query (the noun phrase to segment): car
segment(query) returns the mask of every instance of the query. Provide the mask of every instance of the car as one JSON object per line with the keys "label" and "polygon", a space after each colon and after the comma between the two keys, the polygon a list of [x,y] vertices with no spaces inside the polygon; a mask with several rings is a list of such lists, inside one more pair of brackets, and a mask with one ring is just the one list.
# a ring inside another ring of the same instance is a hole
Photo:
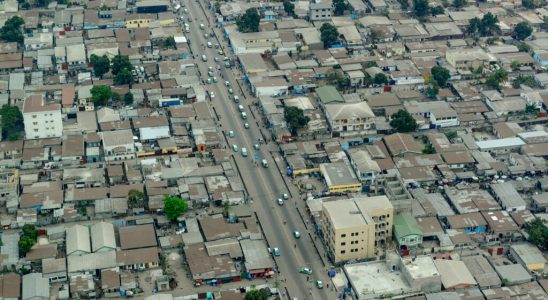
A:
{"label": "car", "polygon": [[218,64],[217,63],[216,68],[217,70],[221,70],[221,66]]}
{"label": "car", "polygon": [[218,53],[220,55],[224,55],[224,54],[223,50],[219,50]]}
{"label": "car", "polygon": [[180,20],[183,21],[184,21],[184,16],[180,16]]}
{"label": "car", "polygon": [[231,67],[230,62],[226,61],[225,63],[225,67],[228,68],[230,68]]}
{"label": "car", "polygon": [[217,57],[215,57],[214,60],[215,62],[219,62],[221,60]]}
{"label": "car", "polygon": [[234,152],[238,152],[239,150],[238,146],[235,144],[234,145],[233,143],[232,148]]}
{"label": "car", "polygon": [[212,82],[211,78],[209,78],[206,80],[207,84],[211,84]]}
{"label": "car", "polygon": [[237,95],[233,97],[233,99],[235,103],[239,103],[239,95],[238,97]]}
{"label": "car", "polygon": [[224,83],[226,87],[227,85],[227,87],[230,86],[230,82],[229,81],[225,81]]}
{"label": "car", "polygon": [[322,289],[323,287],[323,282],[321,280],[317,280],[316,283],[316,285],[318,289]]}
{"label": "car", "polygon": [[241,151],[243,157],[247,157],[248,156],[248,152],[246,148],[244,146]]}
{"label": "car", "polygon": [[274,256],[280,256],[280,252],[279,248],[274,248],[273,253]]}
{"label": "car", "polygon": [[232,88],[229,88],[228,90],[229,94],[233,94],[233,92]]}
{"label": "car", "polygon": [[235,136],[235,135],[234,131],[230,131],[229,130],[228,135],[230,138],[234,138]]}
{"label": "car", "polygon": [[293,234],[296,239],[299,239],[301,235],[299,231],[294,231]]}
{"label": "car", "polygon": [[190,23],[192,22],[192,18],[190,16],[188,19],[189,24]]}
{"label": "car", "polygon": [[213,91],[209,92],[210,94],[210,98],[215,98],[215,95]]}
{"label": "car", "polygon": [[215,77],[213,77],[213,82],[216,83],[218,82],[218,79]]}
{"label": "car", "polygon": [[253,148],[256,150],[259,150],[260,149],[260,145],[258,144],[253,144]]}
{"label": "car", "polygon": [[284,201],[280,198],[278,198],[277,201],[278,205],[282,206],[284,203]]}
{"label": "car", "polygon": [[290,199],[289,198],[289,195],[286,193],[283,194],[283,199],[286,200]]}
{"label": "car", "polygon": [[310,275],[312,274],[312,269],[306,267],[302,267],[298,269],[298,272],[303,274]]}
{"label": "car", "polygon": [[223,61],[228,61],[229,59],[226,55],[223,59]]}
{"label": "car", "polygon": [[209,77],[213,77],[214,75],[212,71],[209,71],[208,74]]}
{"label": "car", "polygon": [[212,43],[211,42],[207,42],[207,46],[208,48],[212,48]]}
{"label": "car", "polygon": [[213,71],[213,67],[209,66],[208,69],[208,71]]}
{"label": "car", "polygon": [[249,129],[250,125],[249,127],[249,123],[245,122],[247,123],[244,123],[244,127],[245,129]]}
{"label": "car", "polygon": [[204,33],[204,37],[206,40],[209,36],[207,33]]}

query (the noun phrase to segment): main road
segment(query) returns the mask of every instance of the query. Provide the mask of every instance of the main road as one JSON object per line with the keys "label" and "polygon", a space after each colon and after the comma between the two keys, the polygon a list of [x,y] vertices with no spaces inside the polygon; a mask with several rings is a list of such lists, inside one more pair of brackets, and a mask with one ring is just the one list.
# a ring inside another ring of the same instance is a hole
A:
{"label": "main road", "polygon": [[[283,193],[288,193],[281,174],[276,167],[274,159],[280,159],[276,153],[277,147],[274,143],[262,144],[259,151],[254,150],[253,145],[262,137],[259,128],[261,123],[259,112],[253,109],[252,96],[245,96],[236,81],[235,74],[241,78],[239,70],[224,67],[223,57],[227,56],[233,60],[234,58],[226,45],[220,32],[211,21],[211,17],[207,12],[207,5],[193,0],[184,0],[189,13],[183,14],[185,22],[191,17],[190,32],[185,34],[190,42],[195,61],[205,83],[208,77],[208,67],[212,67],[213,71],[219,82],[204,85],[206,90],[215,94],[214,98],[207,97],[219,118],[221,129],[226,133],[231,130],[235,132],[235,138],[227,137],[229,150],[235,143],[240,149],[245,148],[249,151],[249,157],[243,157],[240,152],[234,154],[235,161],[252,202],[252,206],[258,217],[270,248],[280,248],[281,256],[275,258],[280,274],[274,277],[283,289],[287,287],[291,299],[318,299],[333,300],[338,296],[328,288],[321,290],[315,287],[315,280],[322,280],[325,286],[328,281],[326,270],[313,245],[312,237],[308,233],[297,209],[299,195],[295,195],[281,206],[276,203],[276,198],[281,198]],[[236,104],[229,96],[228,87],[223,83],[228,80],[235,95],[239,95],[240,103]],[[298,272],[298,267],[309,267],[314,271],[310,277]],[[249,119],[241,120],[238,104],[243,105]],[[266,159],[270,166],[264,169],[260,163],[260,159]],[[293,235],[294,230],[301,232],[301,239],[296,239]],[[215,45],[219,43],[224,52],[221,56]],[[207,55],[207,63],[201,60],[202,55]],[[215,36],[206,38],[204,34],[211,34],[213,31]],[[249,129],[244,128],[244,122],[249,123]],[[207,42],[211,42],[213,47],[207,48]],[[204,29],[200,29],[200,24],[204,24]],[[220,70],[216,69],[217,64],[221,66]],[[214,61],[215,57],[219,58],[219,62]]]}

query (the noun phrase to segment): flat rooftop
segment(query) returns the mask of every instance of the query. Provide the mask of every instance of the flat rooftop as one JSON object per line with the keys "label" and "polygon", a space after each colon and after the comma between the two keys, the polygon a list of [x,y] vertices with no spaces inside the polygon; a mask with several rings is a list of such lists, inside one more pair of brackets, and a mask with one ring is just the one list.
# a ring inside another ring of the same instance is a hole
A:
{"label": "flat rooftop", "polygon": [[354,290],[360,299],[378,299],[382,295],[391,294],[395,295],[410,290],[410,286],[405,283],[399,271],[390,271],[384,261],[369,263],[362,263],[345,265],[344,270]]}

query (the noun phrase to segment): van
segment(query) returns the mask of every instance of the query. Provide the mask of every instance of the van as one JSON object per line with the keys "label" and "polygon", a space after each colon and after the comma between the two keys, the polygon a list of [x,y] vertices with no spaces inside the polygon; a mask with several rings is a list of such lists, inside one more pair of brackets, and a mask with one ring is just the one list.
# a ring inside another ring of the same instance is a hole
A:
{"label": "van", "polygon": [[244,107],[242,105],[238,105],[238,109],[241,113],[242,112],[244,111]]}
{"label": "van", "polygon": [[211,42],[207,42],[207,46],[208,48],[212,48],[212,43]]}
{"label": "van", "polygon": [[234,96],[233,98],[235,103],[239,103],[239,96]]}
{"label": "van", "polygon": [[206,62],[207,60],[207,56],[206,55],[202,55],[202,61]]}
{"label": "van", "polygon": [[266,159],[263,159],[261,162],[263,167],[266,168],[268,168],[268,163]]}
{"label": "van", "polygon": [[247,114],[245,112],[241,112],[241,118],[245,120],[247,119]]}

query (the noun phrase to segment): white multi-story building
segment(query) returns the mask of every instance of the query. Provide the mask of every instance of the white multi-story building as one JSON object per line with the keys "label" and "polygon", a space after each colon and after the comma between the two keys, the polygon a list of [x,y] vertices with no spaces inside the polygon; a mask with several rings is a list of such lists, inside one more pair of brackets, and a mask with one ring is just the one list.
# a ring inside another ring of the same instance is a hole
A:
{"label": "white multi-story building", "polygon": [[61,137],[63,129],[61,109],[61,104],[46,104],[42,95],[32,95],[25,100],[23,107],[23,114],[26,138],[27,139],[36,139],[56,137]]}

